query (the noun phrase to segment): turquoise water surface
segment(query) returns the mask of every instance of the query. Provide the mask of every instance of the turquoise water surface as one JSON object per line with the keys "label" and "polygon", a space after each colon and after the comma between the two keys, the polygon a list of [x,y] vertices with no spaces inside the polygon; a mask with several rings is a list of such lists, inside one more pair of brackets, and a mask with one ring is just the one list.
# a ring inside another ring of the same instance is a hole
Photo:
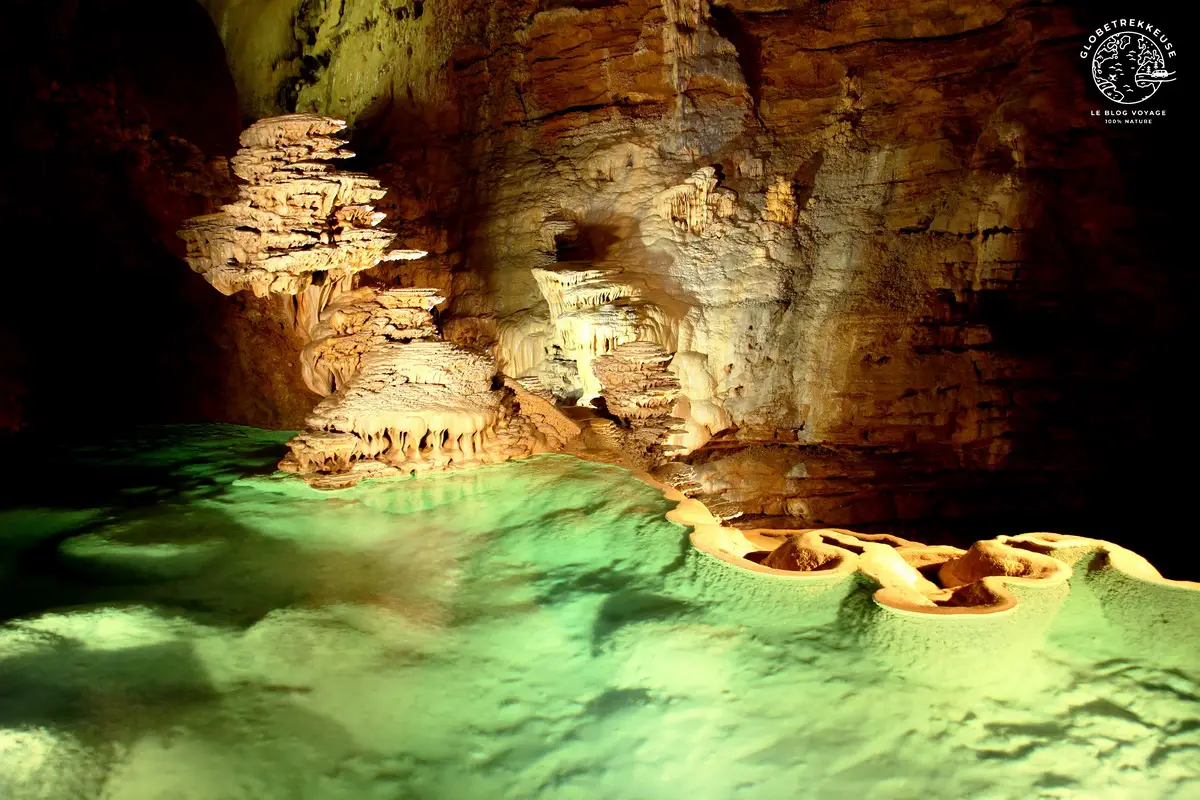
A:
{"label": "turquoise water surface", "polygon": [[693,551],[660,493],[617,468],[553,455],[454,475],[366,483],[327,493],[272,470],[288,434],[225,426],[149,429],[109,444],[78,447],[23,480],[0,513],[0,798],[164,800],[467,798],[1200,798],[1200,693],[1195,666],[1176,654],[1194,628],[1176,625],[1170,655],[1121,634],[1080,576],[1046,635],[1033,645],[997,643],[983,670],[956,667],[955,651],[973,648],[971,637],[914,645],[915,657],[884,656],[854,628],[873,588],[865,585],[830,600],[751,582]]}

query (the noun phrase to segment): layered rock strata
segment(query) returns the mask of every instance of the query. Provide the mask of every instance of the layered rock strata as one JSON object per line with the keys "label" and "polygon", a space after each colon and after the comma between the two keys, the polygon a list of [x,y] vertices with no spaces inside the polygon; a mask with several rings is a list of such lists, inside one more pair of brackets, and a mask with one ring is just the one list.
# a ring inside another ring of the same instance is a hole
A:
{"label": "layered rock strata", "polygon": [[270,293],[299,294],[315,282],[342,281],[385,260],[423,257],[421,251],[388,251],[395,234],[376,228],[385,215],[372,205],[386,193],[378,181],[362,173],[338,171],[331,162],[355,155],[343,147],[347,141],[332,136],[347,127],[344,120],[313,114],[294,114],[260,120],[240,135],[241,148],[231,160],[232,171],[246,182],[238,188],[238,199],[216,213],[190,219],[180,233],[187,246],[186,258],[190,267],[225,295],[247,288],[260,298]]}
{"label": "layered rock strata", "polygon": [[677,448],[669,443],[671,435],[681,432],[681,420],[672,414],[679,397],[680,382],[666,369],[673,356],[653,342],[635,341],[616,345],[609,354],[595,358],[593,370],[602,388],[602,394],[608,411],[623,423],[622,433],[626,451],[644,468],[663,462]]}

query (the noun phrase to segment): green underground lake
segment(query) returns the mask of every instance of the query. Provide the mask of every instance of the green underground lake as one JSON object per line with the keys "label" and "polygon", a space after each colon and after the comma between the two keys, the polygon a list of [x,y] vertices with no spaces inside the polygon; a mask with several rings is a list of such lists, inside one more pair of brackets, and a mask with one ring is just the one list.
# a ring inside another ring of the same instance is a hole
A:
{"label": "green underground lake", "polygon": [[391,800],[395,798],[886,798],[1200,798],[1200,593],[1116,589],[1080,569],[1058,606],[987,619],[882,618],[864,578],[838,591],[813,592],[739,572],[690,547],[687,529],[665,519],[673,504],[625,470],[563,456],[546,456],[449,475],[370,481],[338,491],[320,491],[274,469],[289,434],[230,426],[145,428],[102,443],[73,444],[7,488],[0,515],[0,798],[11,800]]}

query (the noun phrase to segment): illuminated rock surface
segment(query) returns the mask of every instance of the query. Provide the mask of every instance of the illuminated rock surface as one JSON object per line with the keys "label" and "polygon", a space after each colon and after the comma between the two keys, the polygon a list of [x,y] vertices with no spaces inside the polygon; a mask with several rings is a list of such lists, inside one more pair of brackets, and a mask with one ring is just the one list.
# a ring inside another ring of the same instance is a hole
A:
{"label": "illuminated rock surface", "polygon": [[317,322],[309,332],[311,341],[301,354],[306,384],[316,393],[324,396],[345,385],[361,366],[363,355],[373,347],[386,343],[439,338],[430,310],[445,299],[428,289],[379,289],[375,287],[364,287],[341,294],[321,311]]}
{"label": "illuminated rock surface", "polygon": [[[1175,343],[1184,339],[1193,272],[1174,268],[1182,208],[1166,190],[1184,140],[1161,125],[1134,146],[1089,115],[1100,99],[1073,45],[1089,33],[1082,3],[773,0],[482,3],[357,0],[338,2],[201,0],[220,34],[244,118],[297,110],[331,114],[351,122],[355,147],[372,157],[371,173],[392,190],[379,206],[405,225],[406,241],[431,252],[430,262],[392,265],[448,298],[442,318],[447,339],[474,347],[495,344],[500,370],[517,379],[536,369],[546,388],[583,397],[596,390],[574,356],[542,359],[555,335],[536,272],[596,270],[662,311],[650,339],[671,353],[687,404],[688,450],[716,439],[699,478],[747,515],[790,516],[789,528],[879,524],[970,514],[983,523],[1011,510],[1010,487],[1017,485],[1038,502],[1018,527],[1049,525],[1043,513],[1090,506],[1100,520],[1107,496],[1128,492],[1129,463],[1179,434],[1143,388],[1172,374]],[[577,329],[629,335],[628,314],[586,312],[569,321]]]}
{"label": "illuminated rock surface", "polygon": [[332,136],[346,127],[345,121],[314,114],[294,114],[260,120],[240,135],[242,147],[231,160],[233,172],[246,182],[238,187],[238,199],[216,213],[188,220],[180,235],[186,241],[188,264],[225,295],[247,288],[260,298],[270,293],[298,294],[311,285],[315,275],[332,282],[344,280],[387,259],[419,257],[425,254],[415,251],[387,251],[395,235],[375,227],[386,216],[373,206],[386,192],[375,179],[361,173],[337,171],[329,161],[353,157],[353,153],[342,148],[346,141]]}
{"label": "illuminated rock surface", "polygon": [[293,453],[281,466],[289,471],[375,475],[459,469],[530,455],[539,442],[536,424],[516,415],[507,388],[492,389],[495,368],[491,358],[440,340],[379,344],[362,355],[360,367],[344,388],[321,401],[307,421],[309,427],[288,443]]}
{"label": "illuminated rock surface", "polygon": [[580,431],[549,402],[529,392],[516,382],[498,377],[492,357],[440,340],[430,310],[443,299],[428,289],[378,290],[370,287],[348,292],[323,311],[314,332],[314,342],[303,352],[306,381],[326,396],[306,419],[307,428],[289,441],[290,454],[279,465],[284,471],[305,473],[312,486],[342,488],[364,478],[469,468],[561,448]]}
{"label": "illuminated rock surface", "polygon": [[538,431],[550,418],[545,412],[527,420],[514,413],[514,389],[496,382],[493,358],[441,340],[432,311],[444,299],[433,289],[354,286],[356,275],[384,260],[419,259],[425,251],[386,251],[395,234],[374,228],[386,216],[371,204],[385,194],[378,181],[362,173],[337,172],[328,162],[353,156],[334,135],[346,127],[345,121],[317,114],[293,114],[259,120],[240,135],[241,148],[231,161],[235,173],[247,183],[239,187],[239,199],[216,214],[190,219],[179,234],[188,244],[187,262],[225,295],[247,288],[259,297],[275,294],[295,295],[295,323],[307,332],[309,342],[299,355],[304,383],[323,399],[305,420],[307,428],[289,442],[290,452],[279,465],[284,471],[305,473],[312,486],[341,489],[365,477],[454,470],[503,461],[559,446],[562,427],[551,424],[546,436]]}
{"label": "illuminated rock surface", "polygon": [[[863,577],[818,590],[804,580],[766,579],[722,564],[688,546],[687,530],[663,518],[673,506],[657,490],[612,467],[552,456],[415,481],[366,482],[332,495],[271,472],[283,434],[241,428],[195,427],[143,432],[119,449],[92,447],[61,455],[56,465],[90,477],[74,492],[30,478],[0,514],[0,549],[6,566],[0,638],[0,796],[17,799],[380,800],[402,797],[860,798],[1196,797],[1199,593],[1136,580],[1083,557],[1069,574],[1070,590],[1045,605],[1025,602],[1006,614],[946,617],[894,613],[871,600],[877,585]],[[105,561],[98,539],[135,546],[221,540],[223,546],[200,574],[140,577]],[[97,536],[95,548],[66,549],[81,536]]]}
{"label": "illuminated rock surface", "polygon": [[666,460],[676,448],[668,443],[669,436],[683,430],[673,412],[680,395],[680,382],[666,369],[672,357],[659,345],[642,340],[616,345],[611,352],[595,359],[592,369],[602,385],[602,394],[609,412],[621,420],[625,427],[621,431],[627,449],[640,465],[653,466]]}
{"label": "illuminated rock surface", "polygon": [[965,550],[946,545],[931,546],[886,534],[864,534],[835,529],[800,530],[741,530],[700,523],[690,540],[700,550],[722,562],[756,575],[810,582],[815,586],[855,580],[858,572],[882,587],[873,596],[881,606],[904,612],[928,614],[997,614],[1017,608],[1023,600],[1060,600],[1067,592],[1072,567],[1083,564],[1091,571],[1107,571],[1132,584],[1142,584],[1146,593],[1184,596],[1200,592],[1200,583],[1165,579],[1148,561],[1127,549],[1102,540],[1048,533],[1034,533],[977,541]]}

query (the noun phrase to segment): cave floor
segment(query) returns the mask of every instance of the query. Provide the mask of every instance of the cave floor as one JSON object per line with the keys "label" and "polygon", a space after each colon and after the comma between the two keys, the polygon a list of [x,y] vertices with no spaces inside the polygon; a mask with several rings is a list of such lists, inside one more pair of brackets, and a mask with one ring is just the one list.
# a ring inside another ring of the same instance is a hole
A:
{"label": "cave floor", "polygon": [[74,445],[56,456],[57,472],[34,470],[6,492],[0,519],[0,797],[129,800],[247,798],[868,798],[1196,797],[1200,792],[1200,674],[1117,637],[1087,591],[1072,592],[1044,638],[1029,647],[998,647],[982,662],[959,659],[976,645],[968,637],[907,655],[876,650],[853,626],[870,586],[831,603],[770,587],[754,591],[690,547],[685,529],[663,518],[670,505],[657,491],[619,468],[559,455],[424,479],[369,481],[343,491],[321,492],[273,470],[288,434],[221,425],[145,429],[110,442]]}

